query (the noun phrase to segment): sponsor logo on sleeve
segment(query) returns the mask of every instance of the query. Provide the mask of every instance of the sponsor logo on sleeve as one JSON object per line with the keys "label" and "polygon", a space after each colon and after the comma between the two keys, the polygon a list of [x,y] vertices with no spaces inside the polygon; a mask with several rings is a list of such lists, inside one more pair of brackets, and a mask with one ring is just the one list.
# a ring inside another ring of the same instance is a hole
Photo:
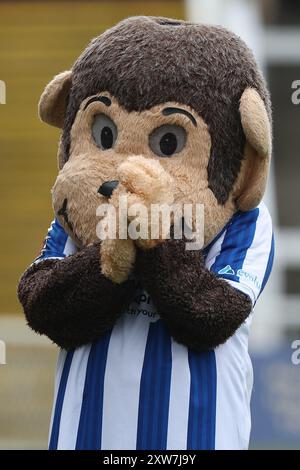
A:
{"label": "sponsor logo on sleeve", "polygon": [[261,289],[261,283],[256,275],[247,271],[243,269],[238,269],[235,273],[235,270],[229,265],[228,265],[218,271],[218,274],[223,275],[228,275],[237,276],[238,278],[253,284],[257,289]]}

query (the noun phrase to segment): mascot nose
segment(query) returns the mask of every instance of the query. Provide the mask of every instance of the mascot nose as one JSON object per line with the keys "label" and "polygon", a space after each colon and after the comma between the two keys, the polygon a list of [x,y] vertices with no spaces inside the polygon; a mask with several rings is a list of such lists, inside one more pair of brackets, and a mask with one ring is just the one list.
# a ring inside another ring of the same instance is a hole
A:
{"label": "mascot nose", "polygon": [[99,188],[97,192],[104,196],[109,197],[111,196],[114,189],[118,186],[119,182],[120,181],[115,180],[104,182]]}

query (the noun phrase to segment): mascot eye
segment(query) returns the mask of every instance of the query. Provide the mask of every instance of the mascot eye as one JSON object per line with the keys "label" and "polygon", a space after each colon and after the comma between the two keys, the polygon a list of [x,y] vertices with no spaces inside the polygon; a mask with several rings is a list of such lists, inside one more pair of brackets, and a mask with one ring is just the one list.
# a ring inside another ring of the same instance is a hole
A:
{"label": "mascot eye", "polygon": [[175,154],[180,152],[185,146],[187,138],[187,134],[184,128],[180,126],[176,125],[164,125],[154,130],[150,135],[149,140],[149,145],[152,151],[157,155],[163,157],[169,157]]}
{"label": "mascot eye", "polygon": [[118,132],[117,127],[113,121],[109,117],[104,114],[99,114],[95,116],[94,121],[92,127],[92,134],[95,141],[98,147],[99,147],[103,150],[107,150],[113,147],[116,141]]}

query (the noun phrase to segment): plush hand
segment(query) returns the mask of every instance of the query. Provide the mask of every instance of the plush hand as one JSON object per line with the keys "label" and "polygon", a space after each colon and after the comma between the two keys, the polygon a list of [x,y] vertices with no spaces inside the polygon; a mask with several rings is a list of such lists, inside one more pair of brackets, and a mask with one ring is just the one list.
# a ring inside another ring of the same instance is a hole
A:
{"label": "plush hand", "polygon": [[[172,204],[174,199],[172,187],[172,179],[168,173],[164,170],[158,161],[145,158],[141,156],[132,156],[120,165],[117,171],[119,186],[114,192],[109,202],[115,206],[117,214],[119,212],[121,195],[126,203],[126,214],[122,214],[118,221],[117,228],[116,239],[105,239],[102,244],[101,249],[101,257],[102,273],[110,279],[118,283],[124,282],[127,278],[133,267],[136,255],[136,245],[145,249],[152,248],[163,241],[168,235],[168,230],[164,233],[160,229],[159,224],[155,224],[151,218],[151,206],[154,204]],[[126,220],[129,230],[129,234],[127,239],[120,239],[120,221]],[[138,227],[142,227],[146,230],[138,236]],[[107,225],[109,215],[102,222]],[[130,235],[134,232],[135,237],[131,240]],[[157,238],[152,238],[152,234],[158,234]]]}
{"label": "plush hand", "polygon": [[85,248],[75,254],[62,259],[47,259],[30,266],[23,275],[19,282],[18,291],[19,300],[23,306],[28,323],[36,332],[47,335],[50,339],[64,349],[72,349],[100,338],[113,326],[126,307],[130,304],[134,294],[135,288],[134,282],[130,281],[120,285],[115,284],[101,274],[99,255],[100,244],[96,243]]}
{"label": "plush hand", "polygon": [[170,239],[150,250],[138,250],[135,267],[135,271],[142,284],[150,295],[161,317],[166,324],[171,334],[178,342],[198,351],[204,351],[222,344],[237,330],[250,314],[252,307],[250,298],[245,294],[234,288],[225,281],[217,277],[205,267],[204,257],[202,251],[186,251],[184,240],[174,240]]}

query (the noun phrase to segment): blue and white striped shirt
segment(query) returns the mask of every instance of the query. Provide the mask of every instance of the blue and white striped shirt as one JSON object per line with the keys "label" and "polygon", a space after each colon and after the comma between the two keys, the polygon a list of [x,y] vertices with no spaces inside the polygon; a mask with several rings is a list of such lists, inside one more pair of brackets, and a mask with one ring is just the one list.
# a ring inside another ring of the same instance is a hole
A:
{"label": "blue and white striped shirt", "polygon": [[[226,343],[212,351],[197,353],[174,341],[164,326],[149,296],[142,288],[138,288],[133,302],[111,331],[98,341],[71,351],[61,350],[58,359],[54,404],[50,435],[50,449],[142,449],[146,450],[181,449],[244,449],[248,447],[250,428],[250,401],[252,386],[252,367],[248,352],[248,337],[252,314]],[[246,213],[238,212],[205,251],[207,268],[250,297],[254,306],[269,277],[274,257],[274,244],[271,219],[267,209],[263,203],[255,209]],[[38,261],[51,257],[60,258],[76,252],[75,246],[56,220],[50,227],[44,248]]]}

